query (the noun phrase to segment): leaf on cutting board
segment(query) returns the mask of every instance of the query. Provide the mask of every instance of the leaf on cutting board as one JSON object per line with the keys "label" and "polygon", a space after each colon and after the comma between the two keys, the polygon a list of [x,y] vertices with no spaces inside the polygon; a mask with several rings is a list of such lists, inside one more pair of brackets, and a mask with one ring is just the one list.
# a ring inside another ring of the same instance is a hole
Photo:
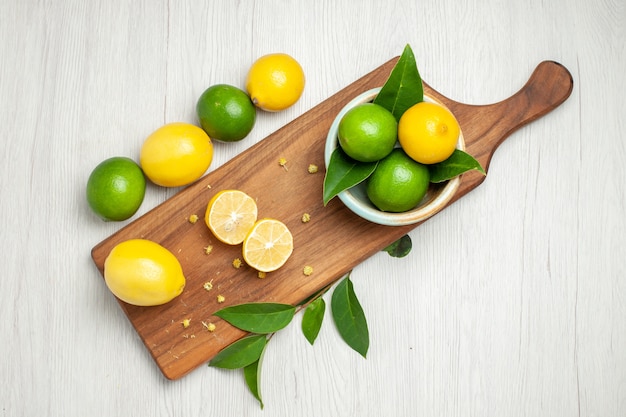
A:
{"label": "leaf on cutting board", "polygon": [[449,158],[439,163],[429,165],[430,177],[430,182],[434,183],[438,183],[446,181],[471,170],[476,170],[485,175],[487,174],[481,164],[471,155],[461,150],[456,149]]}
{"label": "leaf on cutting board", "polygon": [[266,335],[251,335],[243,338],[231,344],[222,350],[209,362],[209,366],[228,369],[236,369],[245,367],[253,363],[259,359],[267,342]]}
{"label": "leaf on cutting board", "polygon": [[218,311],[214,315],[223,319],[232,325],[242,330],[254,333],[265,334],[275,332],[287,326],[291,321],[295,314],[296,308],[288,304],[272,303],[248,303],[227,307]]}
{"label": "leaf on cutting board", "polygon": [[415,57],[410,46],[406,45],[401,56],[392,70],[389,77],[374,100],[374,103],[380,105],[390,111],[398,122],[405,111],[417,103],[423,101],[423,83],[417,67]]}
{"label": "leaf on cutting board", "polygon": [[360,354],[365,358],[369,347],[369,333],[365,316],[362,308],[354,292],[353,285],[348,276],[336,286],[331,298],[331,309],[333,318],[338,331],[345,342],[354,350]]}
{"label": "leaf on cutting board", "polygon": [[374,171],[379,162],[369,162],[371,163],[358,162],[351,158],[338,146],[333,152],[330,159],[324,179],[323,190],[323,201],[326,206],[329,201],[341,192],[354,186],[360,183],[369,177]]}

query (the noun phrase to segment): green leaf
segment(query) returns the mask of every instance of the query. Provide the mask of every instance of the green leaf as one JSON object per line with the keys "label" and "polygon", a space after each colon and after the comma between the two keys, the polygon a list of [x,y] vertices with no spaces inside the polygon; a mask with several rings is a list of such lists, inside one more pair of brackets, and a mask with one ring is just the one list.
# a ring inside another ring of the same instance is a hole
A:
{"label": "green leaf", "polygon": [[324,316],[326,306],[323,298],[318,298],[310,303],[305,310],[302,320],[302,332],[311,345],[313,345],[320,331]]}
{"label": "green leaf", "polygon": [[405,111],[417,103],[423,101],[423,85],[421,77],[417,68],[415,57],[410,46],[406,45],[402,54],[391,72],[389,77],[376,97],[373,102],[382,106],[391,112],[398,121]]}
{"label": "green leaf", "polygon": [[405,235],[399,239],[382,250],[386,251],[392,257],[400,258],[404,257],[410,253],[412,246],[412,241],[409,235]]}
{"label": "green leaf", "polygon": [[261,354],[260,358],[254,362],[248,365],[243,368],[245,382],[252,394],[256,398],[260,405],[263,410],[264,406],[262,399],[260,390],[261,374],[261,367],[262,359],[263,355]]}
{"label": "green leaf", "polygon": [[225,308],[213,314],[225,320],[234,326],[242,330],[261,334],[265,334],[275,332],[287,326],[295,315],[296,307],[287,304],[271,303],[248,303]]}
{"label": "green leaf", "polygon": [[323,192],[323,197],[324,205],[327,205],[329,201],[339,193],[360,183],[369,177],[374,171],[378,162],[365,163],[356,161],[351,158],[338,146],[331,156],[324,179]]}
{"label": "green leaf", "polygon": [[222,350],[209,362],[209,366],[228,369],[235,369],[242,368],[251,364],[259,359],[267,342],[266,335],[251,335],[243,338],[233,343]]}
{"label": "green leaf", "polygon": [[436,164],[429,165],[430,177],[430,181],[434,183],[438,183],[446,181],[471,170],[477,170],[486,176],[486,172],[479,162],[471,155],[457,148],[448,159]]}
{"label": "green leaf", "polygon": [[349,346],[360,354],[365,358],[369,347],[369,333],[365,316],[361,306],[354,292],[352,283],[348,276],[336,286],[331,298],[331,308],[334,321],[338,331],[343,339]]}

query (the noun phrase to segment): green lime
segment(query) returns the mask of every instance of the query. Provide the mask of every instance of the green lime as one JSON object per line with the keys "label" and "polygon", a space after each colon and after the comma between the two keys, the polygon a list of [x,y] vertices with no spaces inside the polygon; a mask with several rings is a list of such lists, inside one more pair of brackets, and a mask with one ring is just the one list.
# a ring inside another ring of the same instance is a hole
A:
{"label": "green lime", "polygon": [[112,157],[102,162],[94,168],[89,177],[86,188],[87,201],[92,210],[100,217],[107,221],[121,221],[129,218],[136,213],[144,199],[146,184],[144,175],[139,165],[129,158],[125,157]]}
{"label": "green lime", "polygon": [[368,180],[366,191],[368,197],[378,209],[388,212],[404,212],[412,209],[417,206],[428,190],[430,177],[428,167],[413,160],[401,148],[396,148],[386,157],[379,162],[375,170]]}
{"label": "green lime", "polygon": [[209,136],[212,139],[224,142],[231,142],[240,141],[248,135],[254,126],[256,118],[256,109],[249,97],[244,91],[234,86],[223,84],[218,84],[210,87],[203,92],[198,101],[196,107],[196,111],[202,128]]}
{"label": "green lime", "polygon": [[373,162],[384,158],[393,150],[397,137],[397,121],[390,111],[379,105],[372,103],[363,103],[349,110],[341,119],[338,128],[338,137],[340,145],[347,155],[358,161],[365,162]]}

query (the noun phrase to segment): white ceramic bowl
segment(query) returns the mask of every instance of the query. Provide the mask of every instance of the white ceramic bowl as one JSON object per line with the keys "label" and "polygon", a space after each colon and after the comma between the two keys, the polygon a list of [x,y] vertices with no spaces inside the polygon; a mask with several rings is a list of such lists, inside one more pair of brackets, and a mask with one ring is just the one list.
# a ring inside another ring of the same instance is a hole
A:
{"label": "white ceramic bowl", "polygon": [[[378,224],[392,226],[401,226],[413,224],[424,221],[444,208],[457,191],[460,184],[460,178],[457,177],[443,183],[437,184],[430,184],[428,191],[417,207],[409,211],[398,213],[384,212],[379,210],[371,203],[366,194],[366,181],[356,186],[341,192],[338,196],[347,207],[356,214],[365,219]],[[325,163],[327,168],[333,151],[339,146],[337,135],[339,123],[345,114],[351,109],[360,104],[373,101],[381,88],[375,88],[360,94],[347,104],[338,114],[332,124],[328,133],[325,148]],[[457,149],[466,150],[462,131],[457,144]],[[430,96],[425,95],[423,100],[437,103],[442,105],[444,104]]]}

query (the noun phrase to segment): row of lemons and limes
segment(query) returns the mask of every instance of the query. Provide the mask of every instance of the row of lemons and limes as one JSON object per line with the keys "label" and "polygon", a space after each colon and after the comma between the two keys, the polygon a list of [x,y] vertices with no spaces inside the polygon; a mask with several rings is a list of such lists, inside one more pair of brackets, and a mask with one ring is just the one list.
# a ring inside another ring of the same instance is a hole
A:
{"label": "row of lemons and limes", "polygon": [[[404,212],[415,208],[426,194],[430,183],[429,165],[441,162],[450,157],[456,148],[460,133],[460,126],[451,112],[437,103],[422,101],[407,109],[397,121],[393,114],[384,107],[374,103],[363,103],[349,110],[340,121],[338,128],[338,141],[344,152],[353,159],[360,162],[379,162],[367,182],[366,193],[371,202],[380,210],[390,212]],[[399,141],[400,147],[395,146]]]}
{"label": "row of lemons and limes", "polygon": [[[263,55],[251,65],[246,78],[246,91],[228,84],[216,84],[206,89],[198,99],[196,110],[200,126],[182,122],[166,124],[155,131],[145,140],[141,148],[139,165],[129,157],[112,157],[102,162],[92,171],[86,186],[87,201],[93,212],[106,221],[120,221],[128,219],[136,213],[144,199],[146,187],[146,177],[155,184],[166,187],[180,187],[191,183],[202,177],[211,164],[213,156],[213,140],[224,142],[240,141],[250,133],[256,121],[256,110],[279,111],[288,108],[300,98],[305,84],[304,73],[299,63],[292,57],[283,53]],[[204,222],[218,240],[230,245],[242,245],[242,255],[247,264],[258,271],[269,272],[282,267],[293,251],[293,238],[287,226],[279,220],[269,218],[257,219],[257,207],[254,199],[240,190],[221,190],[208,202]],[[104,268],[105,281],[112,293],[125,302],[136,305],[149,306],[167,303],[182,293],[186,280],[180,263],[174,254],[156,242],[144,239],[130,239],[116,245],[105,259]]]}

